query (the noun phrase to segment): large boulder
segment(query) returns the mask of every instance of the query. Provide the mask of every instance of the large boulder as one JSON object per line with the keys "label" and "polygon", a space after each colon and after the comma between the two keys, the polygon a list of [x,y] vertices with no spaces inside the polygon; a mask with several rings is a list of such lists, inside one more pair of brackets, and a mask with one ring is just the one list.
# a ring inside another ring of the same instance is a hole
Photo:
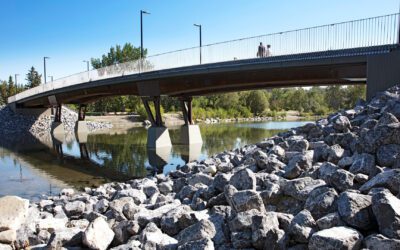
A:
{"label": "large boulder", "polygon": [[392,194],[386,189],[381,189],[377,190],[373,190],[372,203],[372,208],[378,224],[380,233],[390,238],[395,238],[400,239],[400,200]]}
{"label": "large boulder", "polygon": [[374,234],[370,235],[364,239],[364,244],[367,249],[376,250],[381,250],[386,249],[391,250],[400,249],[400,240],[396,239],[390,239],[380,234]]}
{"label": "large boulder", "polygon": [[167,212],[161,219],[160,225],[163,232],[171,236],[178,234],[180,231],[194,224],[199,221],[190,207],[186,205],[182,205]]}
{"label": "large boulder", "polygon": [[259,249],[264,249],[264,245],[266,245],[266,241],[268,237],[269,234],[273,234],[280,233],[277,231],[280,231],[279,227],[279,223],[276,212],[267,212],[267,213],[260,215],[255,215],[252,219],[251,229],[252,231],[252,244],[254,248]]}
{"label": "large boulder", "polygon": [[16,196],[6,196],[1,198],[0,199],[0,231],[3,231],[11,229],[13,230],[17,230],[25,220],[28,213],[29,201]]}
{"label": "large boulder", "polygon": [[176,237],[178,239],[179,245],[182,245],[188,242],[194,241],[201,240],[205,238],[211,239],[215,236],[216,232],[214,225],[209,221],[204,219],[192,225],[181,231]]}
{"label": "large boulder", "polygon": [[239,171],[234,174],[230,179],[229,183],[237,189],[240,190],[246,190],[251,189],[255,190],[256,186],[256,177],[254,173],[254,172],[247,168],[244,169]]}
{"label": "large boulder", "polygon": [[316,180],[310,177],[303,177],[305,178],[300,178],[292,180],[286,181],[283,184],[283,192],[284,194],[292,197],[297,199],[301,201],[306,201],[309,195],[315,188],[323,186],[326,184],[323,180],[319,180],[319,179]]}
{"label": "large boulder", "polygon": [[82,214],[85,210],[85,203],[82,201],[76,200],[78,201],[69,202],[65,205],[64,209],[67,215],[70,216],[78,215]]}
{"label": "large boulder", "polygon": [[339,115],[341,116],[337,116],[333,121],[333,125],[334,129],[340,132],[348,132],[351,128],[351,124],[348,118],[345,116]]}
{"label": "large boulder", "polygon": [[309,210],[315,219],[318,219],[324,216],[337,210],[337,205],[336,201],[338,197],[338,195],[335,189],[324,186],[315,189],[312,191],[306,201],[305,205],[305,209]]}
{"label": "large boulder", "polygon": [[261,197],[257,191],[251,190],[247,190],[239,191],[231,185],[227,185],[224,192],[225,194],[226,199],[231,207],[237,212],[241,212],[253,209],[256,209],[260,211],[265,211],[265,208],[262,200]]}
{"label": "large boulder", "polygon": [[153,223],[151,222],[147,224],[147,225],[143,230],[140,235],[140,241],[142,245],[142,249],[176,249],[176,248],[178,241],[175,239],[171,237],[166,234],[161,233],[163,232]]}
{"label": "large boulder", "polygon": [[287,165],[284,169],[285,173],[284,172],[284,177],[289,179],[293,179],[299,177],[302,172],[308,170],[312,167],[313,155],[313,151],[307,151],[304,153],[299,153],[292,157],[289,161]]}
{"label": "large boulder", "polygon": [[292,240],[299,243],[308,243],[308,241],[311,236],[316,230],[316,223],[311,214],[308,210],[303,210],[295,216],[291,222],[291,223],[289,227],[289,234]]}
{"label": "large boulder", "polygon": [[341,218],[344,221],[349,225],[359,229],[366,230],[373,228],[375,224],[374,215],[373,217],[371,202],[372,197],[369,195],[365,195],[353,192],[347,191],[342,193],[341,194],[337,202],[338,206],[338,211]]}
{"label": "large boulder", "polygon": [[97,218],[91,222],[88,227],[83,234],[83,243],[87,246],[92,249],[104,250],[108,248],[114,237],[114,232],[110,228],[108,224],[103,218],[99,217]]}
{"label": "large boulder", "polygon": [[340,250],[351,249],[355,250],[361,248],[363,237],[357,230],[347,227],[335,227],[327,229],[314,233],[311,237],[308,246],[310,250],[318,250],[322,249],[329,250],[333,250],[342,249]]}
{"label": "large boulder", "polygon": [[354,174],[356,174],[360,173],[365,174],[371,177],[374,176],[380,172],[375,163],[375,159],[374,155],[369,154],[365,153],[363,153],[359,155],[355,155],[353,163],[348,170]]}
{"label": "large boulder", "polygon": [[390,144],[386,145],[380,146],[377,152],[377,161],[380,166],[385,167],[395,167],[399,168],[400,166],[399,161],[400,163],[400,145],[398,144]]}
{"label": "large boulder", "polygon": [[359,190],[364,193],[367,193],[370,189],[380,187],[386,188],[390,190],[394,195],[398,195],[399,194],[400,186],[400,169],[391,169],[380,173],[361,186]]}

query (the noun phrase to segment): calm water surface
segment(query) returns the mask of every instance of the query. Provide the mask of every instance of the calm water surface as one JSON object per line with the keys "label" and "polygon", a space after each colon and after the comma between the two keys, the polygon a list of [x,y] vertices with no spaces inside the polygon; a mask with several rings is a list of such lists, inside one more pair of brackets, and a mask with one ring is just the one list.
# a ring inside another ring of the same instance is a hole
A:
{"label": "calm water surface", "polygon": [[79,143],[75,138],[68,136],[62,141],[55,140],[48,136],[39,139],[32,136],[25,136],[21,138],[0,138],[0,196],[9,195],[16,195],[34,200],[38,199],[44,194],[58,194],[61,188],[69,187],[80,189],[87,186],[94,187],[109,181],[121,181],[152,174],[171,171],[178,166],[194,160],[202,160],[214,154],[246,145],[258,142],[265,138],[272,136],[283,130],[303,125],[308,122],[262,122],[258,123],[241,123],[200,125],[204,145],[190,147],[176,144],[179,142],[180,132],[179,128],[170,128],[170,134],[173,145],[171,149],[153,151],[146,148],[147,133],[145,128],[137,128],[126,131],[111,132],[104,134],[92,134],[87,137],[84,143]]}

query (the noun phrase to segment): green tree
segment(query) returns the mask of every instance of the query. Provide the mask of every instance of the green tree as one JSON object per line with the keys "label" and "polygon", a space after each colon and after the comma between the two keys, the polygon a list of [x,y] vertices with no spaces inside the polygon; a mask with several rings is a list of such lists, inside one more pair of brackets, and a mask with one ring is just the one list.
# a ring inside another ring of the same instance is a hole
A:
{"label": "green tree", "polygon": [[16,94],[16,90],[13,80],[12,76],[9,76],[8,85],[8,97],[12,96]]}
{"label": "green tree", "polygon": [[247,98],[247,104],[251,111],[254,115],[259,115],[263,112],[268,108],[268,100],[264,92],[266,91],[258,90],[254,90],[256,91],[250,91],[250,92]]}
{"label": "green tree", "polygon": [[29,88],[33,88],[39,86],[41,83],[41,78],[42,76],[37,72],[33,66],[32,66],[28,73],[27,73],[26,77],[27,83],[26,87]]}
{"label": "green tree", "polygon": [[7,103],[8,91],[8,86],[7,81],[1,81],[0,90],[0,104],[2,104],[2,105]]}

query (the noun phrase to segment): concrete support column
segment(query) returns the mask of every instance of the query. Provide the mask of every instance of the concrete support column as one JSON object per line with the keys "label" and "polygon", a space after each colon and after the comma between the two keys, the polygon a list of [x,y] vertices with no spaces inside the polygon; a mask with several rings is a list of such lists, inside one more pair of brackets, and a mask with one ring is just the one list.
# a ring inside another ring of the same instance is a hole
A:
{"label": "concrete support column", "polygon": [[56,106],[54,122],[52,124],[51,131],[51,135],[52,133],[53,137],[60,141],[64,141],[64,126],[62,122],[61,123],[62,105],[60,104]]}
{"label": "concrete support column", "polygon": [[400,63],[400,50],[396,50],[389,53],[380,54],[376,55],[372,55],[368,56],[367,65],[367,99],[369,100],[377,93],[385,90],[397,84],[400,84],[400,71],[399,67]]}
{"label": "concrete support column", "polygon": [[[156,96],[152,97],[141,97],[148,116],[149,121],[151,122],[151,126],[148,130],[147,141],[147,148],[153,148],[172,147],[171,139],[170,138],[168,129],[163,125],[161,113],[160,108],[160,96]],[[153,102],[155,114],[154,115],[150,107],[150,102]]]}
{"label": "concrete support column", "polygon": [[78,121],[76,122],[75,129],[76,137],[79,143],[86,143],[87,141],[87,136],[89,132],[85,119],[86,111],[86,106],[85,104],[81,104],[79,107],[78,116]]}
{"label": "concrete support column", "polygon": [[194,125],[193,119],[192,108],[192,97],[182,97],[178,99],[180,99],[183,116],[185,123],[186,124],[181,127],[181,144],[186,145],[200,144],[201,145],[203,143],[200,130],[198,125]]}

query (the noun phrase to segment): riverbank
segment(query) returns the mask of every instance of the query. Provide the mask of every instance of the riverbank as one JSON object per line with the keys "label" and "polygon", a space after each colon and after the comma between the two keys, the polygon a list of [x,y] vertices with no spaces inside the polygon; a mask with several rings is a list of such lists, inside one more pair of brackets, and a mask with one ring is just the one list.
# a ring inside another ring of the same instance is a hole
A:
{"label": "riverbank", "polygon": [[[96,188],[87,188],[80,194],[66,188],[59,196],[49,196],[34,204],[16,197],[0,197],[0,242],[20,248],[30,246],[57,248],[63,247],[88,247],[92,249],[242,249],[246,248],[265,249],[376,249],[397,249],[400,245],[400,201],[397,197],[400,193],[400,87],[395,87],[378,95],[367,104],[333,114],[326,118],[263,140],[258,143],[218,154],[203,161],[188,163],[167,175],[163,174],[121,183],[109,183]],[[7,245],[1,245],[5,249],[12,249]]]}

